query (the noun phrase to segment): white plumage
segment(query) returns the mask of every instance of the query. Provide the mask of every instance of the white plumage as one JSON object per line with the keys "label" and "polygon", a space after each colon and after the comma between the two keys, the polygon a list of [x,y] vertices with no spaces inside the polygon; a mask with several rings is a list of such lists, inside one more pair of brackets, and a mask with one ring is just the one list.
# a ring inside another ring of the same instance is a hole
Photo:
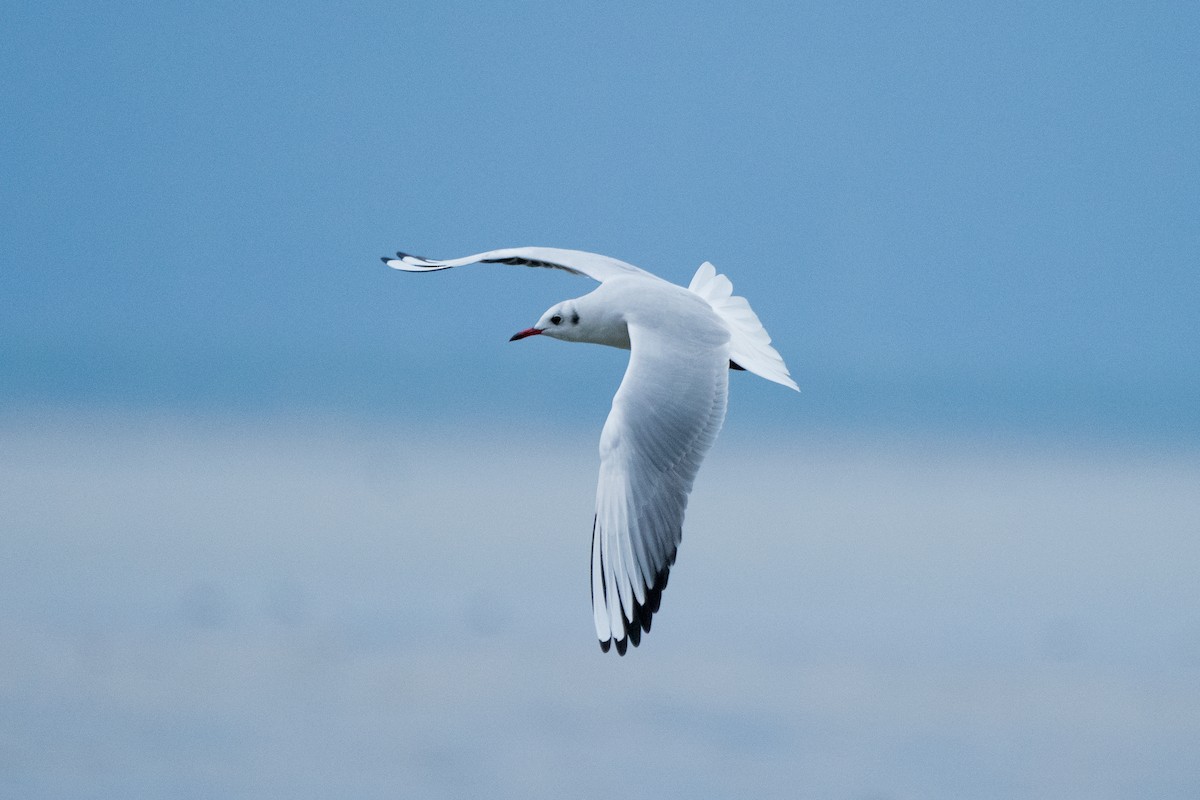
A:
{"label": "white plumage", "polygon": [[559,269],[596,279],[601,285],[588,295],[560,303],[545,312],[535,326],[515,335],[513,339],[542,334],[565,340],[604,344],[631,350],[629,364],[600,437],[600,467],[592,541],[591,586],[595,631],[605,652],[614,644],[622,655],[630,642],[636,647],[658,609],[681,538],[687,500],[701,462],[715,440],[726,413],[729,367],[741,368],[791,388],[798,389],[746,299],[732,295],[732,283],[706,261],[685,290],[632,265],[602,255],[572,250],[526,247],[491,251],[448,261],[429,260],[402,253],[382,260],[390,267],[413,272],[432,271],[474,263],[498,263]]}

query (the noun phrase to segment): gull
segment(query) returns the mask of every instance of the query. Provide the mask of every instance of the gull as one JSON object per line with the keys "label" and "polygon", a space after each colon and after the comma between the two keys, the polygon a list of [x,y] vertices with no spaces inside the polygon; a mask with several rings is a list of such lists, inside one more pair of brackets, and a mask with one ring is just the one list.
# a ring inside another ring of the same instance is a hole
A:
{"label": "gull", "polygon": [[715,441],[726,414],[729,369],[743,370],[800,391],[748,301],[732,294],[732,283],[705,261],[686,289],[615,258],[582,251],[534,246],[494,250],[451,260],[432,260],[401,252],[381,260],[390,267],[409,272],[430,272],[477,263],[557,269],[599,281],[599,287],[583,296],[561,302],[548,309],[533,326],[512,335],[510,342],[540,335],[567,341],[593,343],[630,350],[629,363],[599,440],[600,466],[591,545],[591,596],[596,636],[604,653],[614,645],[621,656],[649,630],[678,551],[687,501],[702,459]]}

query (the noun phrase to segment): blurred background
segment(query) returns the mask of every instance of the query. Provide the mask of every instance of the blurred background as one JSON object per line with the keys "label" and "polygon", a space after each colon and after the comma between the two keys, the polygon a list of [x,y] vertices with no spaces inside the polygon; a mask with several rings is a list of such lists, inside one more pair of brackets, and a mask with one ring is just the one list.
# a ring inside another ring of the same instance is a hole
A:
{"label": "blurred background", "polygon": [[[1200,558],[1200,12],[1194,4],[635,4],[514,3],[17,4],[7,11],[0,117],[0,777],[16,797],[488,797],[1193,798],[1200,795],[1200,606],[1195,597]],[[677,565],[651,635],[622,660],[592,640],[587,572],[597,439],[627,354],[509,336],[591,283],[557,272],[488,265],[420,276],[393,272],[377,259],[398,249],[439,258],[522,244],[597,250],[683,284],[708,259],[751,301],[804,392],[735,373],[725,430],[698,477]]]}

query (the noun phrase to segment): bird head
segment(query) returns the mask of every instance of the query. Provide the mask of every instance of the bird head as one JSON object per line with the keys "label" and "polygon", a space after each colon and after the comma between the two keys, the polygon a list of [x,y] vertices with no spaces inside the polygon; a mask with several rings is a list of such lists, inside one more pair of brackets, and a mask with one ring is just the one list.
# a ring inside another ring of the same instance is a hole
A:
{"label": "bird head", "polygon": [[535,326],[519,332],[511,337],[510,342],[535,335],[543,334],[551,337],[569,341],[588,341],[588,326],[581,324],[583,321],[575,301],[569,300],[557,304],[544,313]]}
{"label": "bird head", "polygon": [[607,285],[603,284],[593,292],[578,298],[560,302],[549,309],[543,314],[535,326],[515,334],[511,341],[541,334],[566,341],[594,343],[625,349],[630,349],[628,328],[622,304],[607,296]]}

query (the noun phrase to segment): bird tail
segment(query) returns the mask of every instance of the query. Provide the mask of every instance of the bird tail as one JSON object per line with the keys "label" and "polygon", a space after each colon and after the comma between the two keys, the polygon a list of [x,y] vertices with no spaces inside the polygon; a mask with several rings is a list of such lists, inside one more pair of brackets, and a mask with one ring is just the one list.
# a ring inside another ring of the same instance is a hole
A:
{"label": "bird tail", "polygon": [[732,283],[726,276],[718,274],[711,263],[705,262],[700,267],[689,285],[689,290],[705,299],[728,327],[731,334],[730,359],[739,366],[766,379],[799,391],[779,353],[772,347],[770,337],[745,298],[733,295]]}

